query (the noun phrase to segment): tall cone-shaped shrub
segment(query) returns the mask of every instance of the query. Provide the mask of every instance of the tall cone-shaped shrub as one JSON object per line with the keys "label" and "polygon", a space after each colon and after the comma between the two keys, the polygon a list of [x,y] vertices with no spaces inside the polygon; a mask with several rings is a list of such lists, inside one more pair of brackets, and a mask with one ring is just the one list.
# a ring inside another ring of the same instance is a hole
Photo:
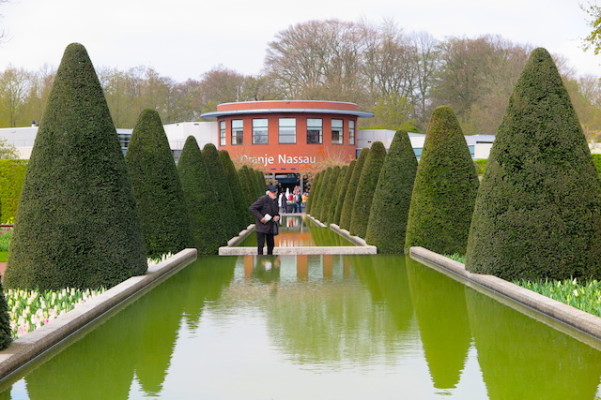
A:
{"label": "tall cone-shaped shrub", "polygon": [[176,165],[159,114],[155,110],[145,109],[140,115],[132,134],[125,160],[134,191],[138,213],[140,218],[142,231],[146,245],[148,257],[157,258],[165,254],[179,252],[191,243],[191,239],[187,211]]}
{"label": "tall cone-shaped shrub", "polygon": [[263,172],[258,170],[253,169],[252,171],[254,172],[256,181],[257,183],[257,198],[260,196],[265,195],[265,194],[267,187],[265,180],[265,178]]}
{"label": "tall cone-shaped shrub", "polygon": [[328,217],[328,212],[331,204],[334,200],[335,187],[340,173],[340,166],[331,167],[328,179],[325,187],[320,198],[319,218],[323,223],[329,222]]}
{"label": "tall cone-shaped shrub", "polygon": [[374,194],[367,228],[366,239],[368,243],[377,247],[379,253],[392,254],[398,254],[403,253],[409,208],[417,167],[417,161],[407,132],[398,131],[395,135],[382,167]]}
{"label": "tall cone-shaped shrub", "polygon": [[406,251],[412,246],[420,246],[441,254],[465,254],[468,234],[478,186],[477,173],[460,126],[452,109],[446,105],[435,109],[432,115],[427,133],[421,158],[418,166],[410,205],[405,245]]}
{"label": "tall cone-shaped shrub", "polygon": [[334,221],[337,202],[339,195],[340,191],[341,192],[346,175],[348,171],[349,166],[343,166],[340,168],[340,172],[336,180],[333,192],[329,198],[328,207],[329,207],[326,219],[329,223],[338,223]]}
{"label": "tall cone-shaped shrub", "polygon": [[561,279],[573,277],[601,279],[601,186],[581,126],[553,60],[546,50],[539,48],[532,52],[511,96],[488,161],[486,171],[479,191],[469,238],[467,257],[467,269],[473,272],[497,275],[504,279],[535,279],[540,278]]}
{"label": "tall cone-shaped shrub", "polygon": [[340,225],[340,222],[344,200],[346,193],[348,189],[349,183],[357,161],[353,159],[349,165],[343,180],[341,182],[341,188],[337,199],[335,213],[332,223],[337,224],[335,225]]}
{"label": "tall cone-shaped shrub", "polygon": [[251,174],[250,170],[247,166],[243,166],[238,170],[238,174],[244,196],[245,202],[245,209],[246,213],[247,223],[250,224],[255,222],[255,217],[248,211],[248,207],[257,200],[256,192],[256,188],[254,183],[254,179],[251,179]]}
{"label": "tall cone-shaped shrub", "polygon": [[246,209],[249,207],[245,205],[246,200],[244,196],[240,181],[234,165],[227,151],[225,150],[219,150],[219,157],[224,168],[228,185],[231,190],[233,204],[236,218],[237,230],[239,231],[247,227],[247,214]]}
{"label": "tall cone-shaped shrub", "polygon": [[203,162],[205,163],[210,181],[209,184],[213,189],[219,205],[217,210],[220,221],[217,232],[222,235],[222,242],[225,243],[239,232],[237,226],[236,215],[231,190],[228,183],[223,165],[219,157],[219,152],[213,143],[207,143],[202,150]]}
{"label": "tall cone-shaped shrub", "polygon": [[305,212],[308,214],[312,214],[315,201],[317,194],[319,191],[319,186],[321,185],[321,181],[323,176],[323,172],[318,172],[315,176],[314,180],[311,186],[311,190],[309,196],[307,206]]}
{"label": "tall cone-shaped shrub", "polygon": [[38,289],[59,289],[67,287],[85,288],[110,287],[132,276],[142,274],[147,270],[146,252],[136,208],[134,196],[117,136],[99,81],[85,48],[79,44],[71,44],[66,49],[55,78],[31,155],[18,210],[4,283],[6,287]]}
{"label": "tall cone-shaped shrub", "polygon": [[365,238],[373,197],[383,163],[386,156],[386,150],[382,142],[377,141],[372,144],[364,165],[359,181],[357,190],[355,197],[351,219],[351,225],[349,231],[352,235],[356,235],[360,237]]}
{"label": "tall cone-shaped shrub", "polygon": [[8,312],[8,306],[3,290],[2,284],[0,282],[0,350],[4,350],[10,345],[12,341],[10,320]]}
{"label": "tall cone-shaped shrub", "polygon": [[344,200],[340,221],[340,227],[344,229],[350,229],[353,206],[360,176],[367,157],[369,153],[369,148],[363,148],[361,151],[353,172],[348,184]]}
{"label": "tall cone-shaped shrub", "polygon": [[219,246],[225,244],[224,236],[221,232],[219,204],[215,191],[211,185],[211,181],[202,154],[194,137],[189,136],[184,145],[178,164],[178,170],[190,221],[190,228],[193,242],[193,246],[197,248],[199,254],[208,255],[217,254]]}
{"label": "tall cone-shaped shrub", "polygon": [[330,184],[331,178],[333,171],[333,167],[330,167],[323,171],[323,181],[320,187],[315,200],[316,200],[313,212],[315,217],[320,221],[322,217],[323,201],[324,195],[327,191]]}

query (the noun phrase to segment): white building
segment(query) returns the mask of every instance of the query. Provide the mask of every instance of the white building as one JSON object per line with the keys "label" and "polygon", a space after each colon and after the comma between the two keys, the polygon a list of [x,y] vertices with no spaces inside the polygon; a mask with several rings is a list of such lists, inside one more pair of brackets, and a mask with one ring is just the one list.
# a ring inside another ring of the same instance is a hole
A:
{"label": "white building", "polygon": [[[357,140],[357,152],[364,148],[370,148],[373,142],[378,141],[382,142],[387,150],[389,149],[396,132],[394,130],[382,129],[366,129],[358,131]],[[487,159],[495,137],[494,135],[467,135],[465,138],[471,155],[474,160],[481,159]],[[408,133],[410,141],[417,158],[421,157],[426,134],[412,133]]]}

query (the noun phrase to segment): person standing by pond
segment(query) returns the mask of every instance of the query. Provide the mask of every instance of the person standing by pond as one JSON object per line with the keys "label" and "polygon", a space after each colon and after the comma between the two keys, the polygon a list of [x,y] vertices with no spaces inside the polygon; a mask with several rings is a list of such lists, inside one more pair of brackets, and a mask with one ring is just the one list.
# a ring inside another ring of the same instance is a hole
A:
{"label": "person standing by pond", "polygon": [[263,255],[263,249],[266,241],[267,245],[267,254],[272,256],[274,245],[274,236],[278,234],[279,227],[277,223],[280,218],[278,205],[276,200],[277,198],[277,187],[273,185],[270,185],[265,196],[262,196],[249,207],[249,211],[256,217],[257,247],[257,255]]}

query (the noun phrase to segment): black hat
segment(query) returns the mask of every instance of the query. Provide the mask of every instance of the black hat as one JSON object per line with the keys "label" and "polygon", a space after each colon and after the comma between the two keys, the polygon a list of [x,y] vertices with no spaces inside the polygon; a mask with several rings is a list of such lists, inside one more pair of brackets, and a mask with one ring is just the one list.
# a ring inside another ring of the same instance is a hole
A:
{"label": "black hat", "polygon": [[278,191],[276,186],[274,185],[269,185],[268,188],[267,188],[269,192],[276,193]]}

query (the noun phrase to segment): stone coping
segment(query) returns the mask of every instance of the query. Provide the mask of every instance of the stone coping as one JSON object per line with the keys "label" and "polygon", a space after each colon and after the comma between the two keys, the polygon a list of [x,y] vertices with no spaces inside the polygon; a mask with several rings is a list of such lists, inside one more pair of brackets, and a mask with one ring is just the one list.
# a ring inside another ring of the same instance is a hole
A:
{"label": "stone coping", "polygon": [[[274,249],[274,255],[350,255],[373,254],[377,254],[377,249],[373,246],[309,246],[287,247],[276,246]],[[219,256],[230,256],[253,255],[257,255],[257,247],[219,247]]]}
{"label": "stone coping", "polygon": [[472,273],[466,270],[463,264],[421,247],[410,247],[410,256],[418,261],[443,272],[455,279],[481,292],[490,296],[519,311],[594,347],[601,351],[601,318],[555,300],[492,275],[485,275]]}
{"label": "stone coping", "polygon": [[45,325],[27,334],[16,340],[6,349],[0,352],[0,380],[3,381],[23,368],[33,361],[55,349],[69,338],[76,335],[83,328],[109,316],[111,312],[140,295],[177,272],[195,260],[197,256],[197,249],[185,249],[172,257],[148,269],[144,275],[135,276],[126,280],[101,294],[90,299],[68,312],[59,316]]}

